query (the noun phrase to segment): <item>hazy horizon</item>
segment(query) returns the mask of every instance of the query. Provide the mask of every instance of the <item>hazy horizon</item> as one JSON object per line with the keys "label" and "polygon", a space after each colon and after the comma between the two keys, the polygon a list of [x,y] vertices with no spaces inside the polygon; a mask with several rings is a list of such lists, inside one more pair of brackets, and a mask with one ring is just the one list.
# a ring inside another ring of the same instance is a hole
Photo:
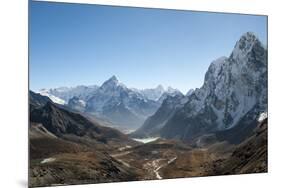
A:
{"label": "hazy horizon", "polygon": [[30,59],[29,63],[30,69],[30,89],[34,91],[45,88],[45,89],[61,87],[74,87],[80,85],[100,85],[114,75],[129,88],[145,89],[154,88],[161,84],[165,89],[169,86],[179,90],[185,94],[190,89],[202,87],[205,73],[212,61],[222,56],[229,56],[235,44],[243,34],[249,31],[255,33],[263,44],[267,46],[267,20],[265,16],[185,11],[110,6],[75,4],[39,2],[32,1],[30,11]]}

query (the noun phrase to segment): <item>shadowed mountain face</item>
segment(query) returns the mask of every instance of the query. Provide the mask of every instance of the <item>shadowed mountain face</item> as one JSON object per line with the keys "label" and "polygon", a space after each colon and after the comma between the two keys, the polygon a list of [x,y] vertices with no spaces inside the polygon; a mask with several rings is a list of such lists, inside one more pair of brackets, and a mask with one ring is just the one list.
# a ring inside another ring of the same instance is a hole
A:
{"label": "shadowed mountain face", "polygon": [[268,172],[268,128],[267,119],[266,119],[260,123],[255,130],[253,135],[237,146],[237,147],[234,151],[231,156],[224,161],[217,164],[218,168],[216,169],[218,173],[223,174],[232,174],[251,173]]}
{"label": "shadowed mountain face", "polygon": [[180,105],[182,100],[184,99],[184,95],[180,94],[173,96],[168,96],[163,102],[161,106],[153,116],[149,117],[139,129],[131,134],[132,137],[147,137],[151,135],[155,136],[159,136],[159,132],[163,127],[166,123],[169,118],[173,116],[176,111],[181,105]]}
{"label": "shadowed mountain face", "polygon": [[[267,51],[255,35],[251,33],[245,33],[236,44],[232,53],[228,58],[224,57],[218,59],[212,62],[208,70],[205,75],[205,80],[203,86],[197,89],[180,101],[175,101],[171,107],[166,105],[165,100],[158,111],[165,111],[165,113],[156,112],[153,116],[149,117],[149,122],[154,122],[150,124],[146,122],[136,133],[139,135],[150,133],[153,135],[159,135],[165,138],[174,138],[189,141],[193,140],[205,134],[213,133],[226,130],[234,130],[242,132],[238,129],[248,129],[246,134],[237,140],[243,140],[242,137],[246,137],[250,135],[254,127],[249,124],[256,125],[258,116],[262,113],[267,111]],[[151,131],[158,127],[161,127],[158,132]],[[234,136],[231,142],[239,142],[234,140]],[[160,118],[162,122],[157,122]]]}
{"label": "shadowed mountain face", "polygon": [[30,111],[31,111],[36,108],[39,108],[45,105],[47,103],[52,101],[48,98],[48,97],[40,95],[38,95],[38,94],[31,91],[29,93],[29,101]]}

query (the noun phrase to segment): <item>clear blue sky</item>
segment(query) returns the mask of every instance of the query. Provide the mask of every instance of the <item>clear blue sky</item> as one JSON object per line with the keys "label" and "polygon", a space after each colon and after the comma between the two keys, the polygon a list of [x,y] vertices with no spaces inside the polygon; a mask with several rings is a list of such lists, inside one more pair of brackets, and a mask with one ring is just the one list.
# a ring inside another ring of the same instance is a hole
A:
{"label": "clear blue sky", "polygon": [[236,42],[246,31],[253,31],[265,45],[267,41],[266,17],[234,14],[223,14],[200,12],[136,8],[57,3],[37,2],[32,2],[30,10],[30,86],[32,90],[62,86],[91,85],[95,84],[99,85],[113,75],[117,75],[118,79],[129,87],[142,88],[152,88],[161,83],[164,87],[171,86],[185,92],[191,88],[201,87],[205,73],[212,60],[216,59],[222,56],[229,56]]}

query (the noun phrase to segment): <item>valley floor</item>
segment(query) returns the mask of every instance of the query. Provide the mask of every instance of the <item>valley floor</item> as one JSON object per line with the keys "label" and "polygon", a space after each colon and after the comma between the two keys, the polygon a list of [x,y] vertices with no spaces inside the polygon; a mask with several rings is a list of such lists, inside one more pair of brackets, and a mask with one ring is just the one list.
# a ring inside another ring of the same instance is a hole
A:
{"label": "valley floor", "polygon": [[[238,145],[232,145],[225,142],[219,142],[203,147],[196,147],[174,140],[167,140],[159,138],[155,139],[150,139],[151,142],[141,143],[134,145],[125,145],[109,151],[97,151],[92,148],[52,137],[44,138],[44,143],[49,143],[46,145],[42,145],[41,138],[31,138],[31,149],[33,153],[30,163],[30,187],[66,184],[81,184],[125,181],[148,180],[191,177],[234,174],[267,172],[267,124],[259,128],[255,135]],[[41,155],[34,155],[38,150]],[[45,149],[45,154],[41,151]]]}

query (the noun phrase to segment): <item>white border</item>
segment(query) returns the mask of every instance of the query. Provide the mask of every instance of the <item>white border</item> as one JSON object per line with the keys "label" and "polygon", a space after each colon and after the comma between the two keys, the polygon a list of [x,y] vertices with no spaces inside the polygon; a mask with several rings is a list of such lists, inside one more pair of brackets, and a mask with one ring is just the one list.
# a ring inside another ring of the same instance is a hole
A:
{"label": "white border", "polygon": [[[253,14],[264,14],[269,15],[269,36],[268,40],[269,58],[269,174],[263,174],[242,175],[196,178],[191,178],[167,180],[139,182],[119,183],[100,184],[73,186],[71,187],[87,187],[110,188],[121,186],[125,188],[133,187],[137,188],[150,187],[206,187],[210,188],[214,187],[218,188],[223,187],[233,188],[242,187],[275,187],[280,184],[279,180],[281,167],[280,162],[281,158],[280,151],[280,140],[281,128],[279,115],[281,106],[280,101],[281,96],[280,87],[281,75],[280,60],[281,42],[280,38],[281,34],[280,25],[280,6],[278,0],[172,0],[70,0],[67,2],[79,2],[99,4],[162,8],[211,11],[224,12],[231,12]],[[0,7],[0,68],[0,84],[1,88],[0,95],[1,104],[0,143],[1,152],[0,157],[0,175],[1,179],[0,183],[1,187],[10,187],[15,188],[22,187],[26,187],[27,171],[27,91],[28,76],[27,69],[27,51],[27,0],[2,0]]]}
{"label": "white border", "polygon": [[60,2],[79,3],[96,4],[111,5],[126,6],[139,7],[160,8],[171,9],[176,9],[195,10],[199,10],[219,12],[233,12],[237,13],[258,14],[266,14],[267,12],[264,6],[264,1],[260,0],[251,0],[253,1],[245,0],[237,0],[233,1],[233,0],[228,1],[222,0],[214,0],[210,1],[206,0],[172,0],[174,1],[168,0],[35,0],[38,1],[47,1]]}

